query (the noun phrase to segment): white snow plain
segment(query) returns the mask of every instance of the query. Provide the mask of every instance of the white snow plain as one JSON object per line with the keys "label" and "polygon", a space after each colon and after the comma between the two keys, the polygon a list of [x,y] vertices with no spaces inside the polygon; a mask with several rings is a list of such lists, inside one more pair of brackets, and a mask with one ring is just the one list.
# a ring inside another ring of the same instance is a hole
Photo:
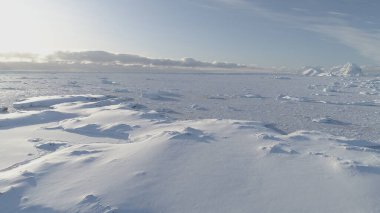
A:
{"label": "white snow plain", "polygon": [[293,75],[210,73],[67,73],[10,72],[1,74],[0,82],[2,106],[10,111],[0,114],[0,212],[34,212],[222,212],[380,212],[380,146],[379,137],[380,77],[309,77]]}

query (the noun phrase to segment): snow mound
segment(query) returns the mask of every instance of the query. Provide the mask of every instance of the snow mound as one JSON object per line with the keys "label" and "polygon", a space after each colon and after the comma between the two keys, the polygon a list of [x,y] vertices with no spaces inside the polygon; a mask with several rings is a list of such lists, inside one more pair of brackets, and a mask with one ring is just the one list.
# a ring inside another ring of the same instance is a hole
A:
{"label": "snow mound", "polygon": [[0,114],[0,129],[10,129],[24,126],[40,124],[54,122],[74,117],[76,115],[70,113],[54,111],[55,110],[46,110],[44,111],[37,111],[19,112],[7,114]]}
{"label": "snow mound", "polygon": [[[258,122],[222,119],[176,120],[164,117],[160,113],[143,109],[137,110],[109,102],[110,105],[88,106],[82,102],[72,102],[55,106],[51,111],[60,114],[71,110],[74,117],[53,119],[24,126],[20,123],[18,128],[0,132],[0,137],[27,141],[16,146],[4,144],[2,148],[7,149],[10,153],[25,152],[25,157],[33,148],[40,154],[32,159],[23,161],[15,160],[4,169],[0,167],[0,210],[5,213],[62,212],[217,212],[377,212],[380,208],[380,145],[372,142],[349,139],[311,131],[298,131],[288,134],[276,130],[274,126]],[[20,117],[11,113],[6,115],[9,122]],[[293,98],[281,96],[286,100]],[[44,115],[35,112],[35,116]],[[120,139],[128,139],[120,143]]]}
{"label": "snow mound", "polygon": [[250,93],[248,94],[243,95],[240,97],[245,98],[252,98],[263,99],[264,97],[258,94],[252,94]]}
{"label": "snow mound", "polygon": [[126,124],[105,125],[91,124],[87,124],[85,125],[74,128],[67,128],[64,130],[71,132],[86,135],[93,137],[108,137],[127,140],[129,136],[128,132],[133,128]]}
{"label": "snow mound", "polygon": [[13,107],[17,109],[33,108],[36,107],[36,108],[49,107],[62,103],[75,102],[92,102],[106,99],[107,97],[103,95],[64,95],[62,96],[44,96],[29,98],[25,100],[13,103]]}
{"label": "snow mound", "polygon": [[344,122],[334,119],[330,117],[320,117],[322,118],[318,118],[312,119],[313,122],[320,123],[328,124],[339,125],[349,125],[349,123]]}

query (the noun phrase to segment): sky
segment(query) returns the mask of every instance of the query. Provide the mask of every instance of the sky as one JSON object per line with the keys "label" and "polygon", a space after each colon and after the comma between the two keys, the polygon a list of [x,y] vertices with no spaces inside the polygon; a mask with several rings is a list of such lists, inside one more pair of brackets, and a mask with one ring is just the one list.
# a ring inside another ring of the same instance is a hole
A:
{"label": "sky", "polygon": [[332,66],[350,61],[360,64],[380,65],[380,14],[380,2],[372,0],[200,0],[0,0],[0,52],[46,53],[56,51],[72,51],[101,50],[113,53],[124,53],[151,58],[179,60],[187,56],[202,61],[218,61],[267,67],[274,66],[298,67],[308,65]]}

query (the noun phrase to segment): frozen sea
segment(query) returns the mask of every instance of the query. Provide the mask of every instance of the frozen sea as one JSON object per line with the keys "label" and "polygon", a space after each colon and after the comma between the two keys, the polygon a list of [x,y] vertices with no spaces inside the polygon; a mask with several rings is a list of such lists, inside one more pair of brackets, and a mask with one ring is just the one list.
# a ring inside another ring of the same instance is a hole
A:
{"label": "frozen sea", "polygon": [[196,72],[192,73],[140,72],[42,72],[14,71],[0,73],[0,104],[14,111],[11,104],[15,101],[37,96],[79,94],[96,94],[109,95],[128,98],[151,109],[168,114],[171,117],[181,120],[207,118],[250,120],[262,122],[284,134],[299,130],[314,130],[361,140],[379,141],[380,137],[380,78],[368,77],[351,78],[339,77],[309,77],[297,75],[292,75],[249,73],[208,73]]}

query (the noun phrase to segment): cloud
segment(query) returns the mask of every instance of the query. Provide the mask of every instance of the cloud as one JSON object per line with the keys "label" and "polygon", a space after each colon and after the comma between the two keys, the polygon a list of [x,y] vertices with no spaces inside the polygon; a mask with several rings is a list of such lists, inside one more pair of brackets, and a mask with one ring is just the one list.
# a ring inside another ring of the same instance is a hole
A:
{"label": "cloud", "polygon": [[[276,22],[285,23],[285,26],[294,27],[311,32],[332,38],[338,41],[338,42],[355,50],[363,56],[380,64],[380,32],[376,25],[368,26],[369,23],[373,23],[368,18],[378,17],[378,12],[379,7],[372,1],[367,1],[365,5],[358,1],[354,1],[347,4],[343,0],[335,1],[308,0],[310,1],[296,0],[289,1],[287,5],[291,7],[287,8],[275,9],[272,5],[285,4],[284,2],[279,2],[272,0],[260,1],[262,0],[208,0],[213,2],[217,2],[221,5],[226,6],[233,6],[233,8],[238,8],[251,11],[252,14],[260,16]],[[356,16],[359,12],[362,16]],[[314,8],[319,5],[321,8]],[[360,11],[368,11],[363,13]]]}
{"label": "cloud", "polygon": [[59,51],[54,53],[43,56],[37,54],[27,53],[4,53],[0,54],[0,67],[1,69],[40,70],[100,70],[104,69],[119,70],[124,70],[130,68],[136,69],[139,68],[144,68],[164,69],[168,68],[175,69],[225,69],[246,70],[255,70],[261,68],[241,64],[225,62],[208,62],[197,60],[193,58],[184,58],[179,60],[167,59],[157,59],[145,57],[137,55],[127,54],[116,54],[104,51],[83,51],[79,52]]}
{"label": "cloud", "polygon": [[113,63],[125,65],[139,65],[148,66],[171,67],[180,67],[203,68],[247,68],[247,66],[235,63],[219,62],[205,62],[201,61],[191,58],[184,58],[180,60],[166,59],[154,59],[146,57],[136,55],[126,54],[115,54],[103,51],[94,51],[72,52],[64,52],[60,51],[50,55],[47,58],[49,62],[56,62],[79,63]]}
{"label": "cloud", "polygon": [[39,55],[38,54],[30,53],[0,53],[0,61],[19,61],[30,62],[37,61],[39,59]]}
{"label": "cloud", "polygon": [[338,16],[342,17],[349,16],[347,15],[349,14],[335,11],[328,11],[327,13],[334,16]]}
{"label": "cloud", "polygon": [[338,26],[320,25],[316,25],[308,30],[317,32],[337,39],[341,43],[345,45],[353,48],[357,50],[360,54],[377,62],[380,63],[380,31],[376,31],[370,32],[356,28],[348,26]]}

